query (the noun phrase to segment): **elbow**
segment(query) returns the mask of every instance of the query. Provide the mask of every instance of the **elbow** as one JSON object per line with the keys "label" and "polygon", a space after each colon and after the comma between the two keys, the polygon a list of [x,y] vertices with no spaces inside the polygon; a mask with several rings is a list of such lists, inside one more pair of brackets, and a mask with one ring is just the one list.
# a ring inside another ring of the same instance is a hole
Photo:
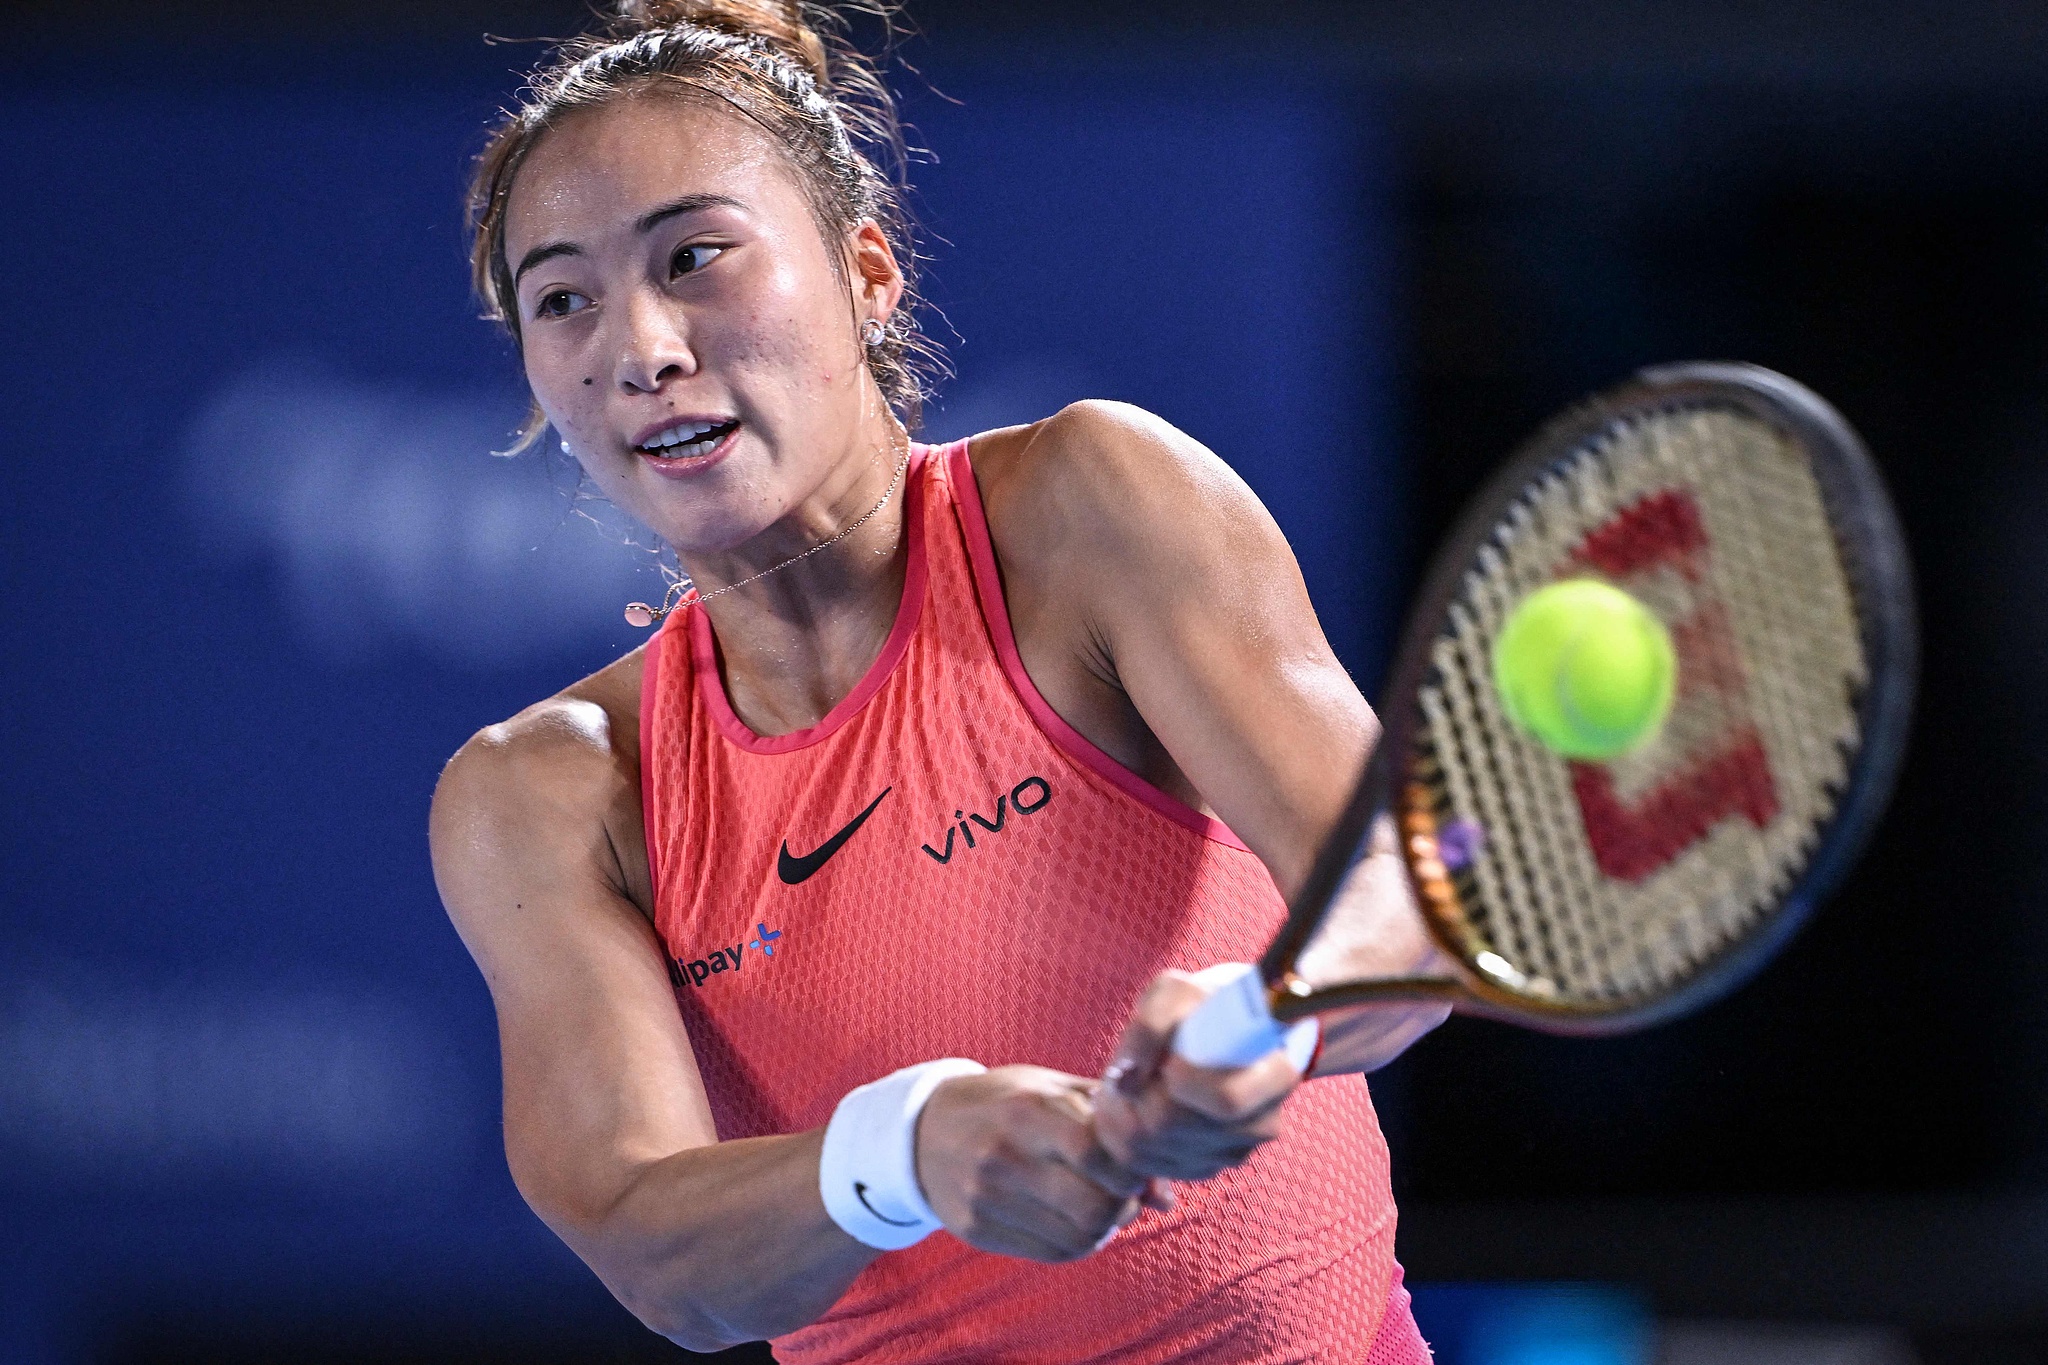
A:
{"label": "elbow", "polygon": [[699,1281],[701,1268],[690,1267],[687,1257],[677,1258],[673,1244],[661,1255],[601,1224],[564,1237],[616,1298],[644,1327],[687,1351],[710,1354],[757,1339],[759,1334],[738,1328],[694,1301],[684,1287]]}
{"label": "elbow", "polygon": [[618,1198],[599,1206],[568,1210],[558,1202],[544,1205],[528,1194],[526,1201],[612,1293],[613,1298],[651,1332],[667,1338],[686,1351],[711,1354],[756,1339],[757,1333],[737,1330],[692,1301],[682,1287],[695,1279],[687,1258],[673,1239],[655,1243],[634,1234],[618,1216]]}
{"label": "elbow", "polygon": [[735,1333],[689,1305],[679,1303],[661,1293],[627,1292],[615,1286],[614,1295],[645,1327],[686,1351],[708,1354],[725,1350],[752,1340],[751,1336]]}
{"label": "elbow", "polygon": [[701,1353],[715,1353],[756,1339],[757,1334],[741,1331],[715,1317],[679,1290],[676,1266],[625,1262],[619,1255],[605,1255],[598,1247],[572,1244],[618,1302],[646,1328],[685,1350]]}
{"label": "elbow", "polygon": [[762,1333],[737,1324],[712,1306],[747,1312],[744,1296],[732,1304],[719,1304],[718,1291],[727,1283],[720,1272],[717,1240],[694,1235],[692,1229],[649,1225],[645,1218],[646,1200],[632,1198],[645,1168],[616,1188],[599,1190],[546,1180],[513,1155],[514,1181],[543,1221],[582,1259],[623,1307],[652,1332],[691,1352],[712,1353],[759,1339]]}

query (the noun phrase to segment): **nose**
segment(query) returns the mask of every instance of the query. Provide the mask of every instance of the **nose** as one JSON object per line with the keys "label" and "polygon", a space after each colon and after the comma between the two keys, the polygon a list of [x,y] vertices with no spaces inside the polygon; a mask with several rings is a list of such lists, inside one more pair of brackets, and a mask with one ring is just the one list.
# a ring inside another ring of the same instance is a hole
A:
{"label": "nose", "polygon": [[666,381],[695,374],[699,366],[689,339],[686,319],[672,302],[637,291],[615,315],[620,327],[615,360],[615,382],[626,392],[656,393]]}

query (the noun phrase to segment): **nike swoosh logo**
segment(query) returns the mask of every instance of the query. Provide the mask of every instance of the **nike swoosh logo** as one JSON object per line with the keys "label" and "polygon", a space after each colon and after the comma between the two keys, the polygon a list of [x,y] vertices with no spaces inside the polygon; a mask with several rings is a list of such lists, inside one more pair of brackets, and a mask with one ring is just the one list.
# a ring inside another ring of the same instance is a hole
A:
{"label": "nike swoosh logo", "polygon": [[792,854],[785,839],[780,848],[777,865],[778,874],[782,882],[791,885],[799,884],[813,875],[857,832],[881,802],[893,789],[893,785],[879,794],[868,806],[828,840],[811,853],[800,856]]}
{"label": "nike swoosh logo", "polygon": [[853,1187],[857,1198],[874,1217],[887,1224],[899,1227],[912,1227],[920,1225],[916,1220],[906,1221],[894,1220],[883,1215],[867,1200],[865,1192],[867,1187],[865,1182],[856,1181]]}

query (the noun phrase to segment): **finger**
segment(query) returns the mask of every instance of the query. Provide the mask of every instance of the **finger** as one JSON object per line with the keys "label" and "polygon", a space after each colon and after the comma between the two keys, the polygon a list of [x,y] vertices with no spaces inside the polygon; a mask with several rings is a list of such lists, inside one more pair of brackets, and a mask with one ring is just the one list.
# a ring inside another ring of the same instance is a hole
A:
{"label": "finger", "polygon": [[[978,1249],[1045,1262],[1062,1262],[1084,1254],[1099,1232],[1094,1228],[1101,1218],[1064,1216],[1053,1204],[1063,1192],[1100,1205],[1114,1205],[1100,1190],[1053,1163],[1035,1159],[1010,1148],[995,1154],[996,1159],[982,1169],[963,1225],[952,1230]],[[1067,1180],[1084,1186],[1077,1192],[1034,1178],[1046,1170],[1061,1172]]]}
{"label": "finger", "polygon": [[1104,1079],[1125,1094],[1136,1094],[1149,1084],[1165,1055],[1174,1029],[1207,995],[1187,974],[1169,969],[1155,978],[1137,1004]]}
{"label": "finger", "polygon": [[1158,1207],[1146,1198],[1129,1201],[1108,1230],[1092,1245],[1091,1252],[1100,1252],[1119,1233],[1140,1217],[1147,1208]]}
{"label": "finger", "polygon": [[1028,1183],[1049,1213],[1072,1229],[1082,1246],[1093,1247],[1104,1233],[1134,1217],[1139,1210],[1136,1198],[1110,1195],[1090,1179],[1064,1166],[1048,1165],[1029,1172]]}
{"label": "finger", "polygon": [[1069,1163],[1072,1169],[1103,1190],[1119,1198],[1129,1200],[1142,1197],[1152,1182],[1115,1159],[1102,1145],[1091,1138],[1077,1160]]}
{"label": "finger", "polygon": [[964,1239],[979,1250],[1045,1263],[1063,1263],[1077,1258],[1076,1254],[1028,1226],[1020,1226],[999,1213],[978,1218]]}
{"label": "finger", "polygon": [[1140,1167],[1154,1179],[1173,1181],[1205,1181],[1226,1170],[1242,1164],[1262,1145],[1263,1139],[1211,1140],[1196,1145],[1184,1142],[1173,1146],[1162,1145],[1156,1151],[1143,1154]]}
{"label": "finger", "polygon": [[1137,1210],[1136,1200],[1112,1197],[1078,1173],[1053,1161],[1005,1166],[992,1178],[987,1216],[1059,1250],[1066,1257],[1080,1256],[1093,1249],[1105,1235]]}
{"label": "finger", "polygon": [[1252,1126],[1276,1111],[1280,1103],[1296,1088],[1302,1077],[1283,1053],[1275,1052],[1247,1066],[1235,1068],[1210,1068],[1197,1066],[1177,1057],[1170,1057],[1160,1069],[1166,1093],[1178,1103],[1218,1122]]}
{"label": "finger", "polygon": [[1030,1183],[1046,1173],[1057,1174],[1056,1186],[1064,1190],[1068,1182],[1105,1206],[1119,1204],[1142,1193],[1144,1177],[1123,1167],[1101,1149],[1096,1140],[1091,1107],[1076,1088],[1064,1087],[1038,1096],[1017,1111],[1007,1130],[1006,1159],[997,1171],[1008,1176],[1020,1170],[1027,1174],[1026,1189],[1043,1198],[1056,1199],[1052,1186]]}
{"label": "finger", "polygon": [[1101,1108],[1087,1097],[1098,1089],[1095,1083],[1063,1078],[1071,1082],[1044,1094],[1034,1108],[1012,1129],[1011,1140],[1031,1156],[1053,1159],[1080,1174],[1120,1200],[1134,1198],[1143,1192],[1146,1177],[1121,1164],[1101,1143],[1096,1121]]}
{"label": "finger", "polygon": [[1244,1122],[1222,1122],[1175,1102],[1158,1086],[1138,1100],[1129,1151],[1122,1159],[1124,1165],[1143,1174],[1179,1180],[1202,1180],[1244,1161],[1260,1145],[1278,1134],[1280,1109],[1277,1104]]}
{"label": "finger", "polygon": [[1142,1190],[1142,1177],[1132,1177],[1119,1183],[1131,1185],[1130,1194],[1114,1192],[1057,1156],[1044,1159],[1023,1158],[998,1170],[992,1187],[1006,1201],[1021,1199],[1041,1206],[1091,1243]]}
{"label": "finger", "polygon": [[1131,1099],[1122,1094],[1115,1085],[1104,1085],[1096,1095],[1092,1127],[1096,1143],[1115,1161],[1126,1167],[1132,1166],[1135,1144],[1142,1135],[1140,1121]]}
{"label": "finger", "polygon": [[1142,1192],[1145,1177],[1128,1169],[1101,1145],[1095,1120],[1100,1106],[1088,1104],[1072,1091],[1056,1098],[1042,1128],[1030,1135],[1030,1144],[1036,1153],[1055,1159],[1120,1199],[1133,1198]]}

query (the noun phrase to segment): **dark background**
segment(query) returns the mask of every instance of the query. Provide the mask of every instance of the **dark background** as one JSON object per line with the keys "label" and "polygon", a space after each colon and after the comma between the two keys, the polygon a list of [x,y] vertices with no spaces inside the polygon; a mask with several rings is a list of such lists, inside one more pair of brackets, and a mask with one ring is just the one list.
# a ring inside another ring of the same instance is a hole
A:
{"label": "dark background", "polygon": [[[1478,478],[1556,407],[1653,361],[1736,357],[1780,368],[1827,394],[1863,432],[1896,493],[1922,583],[1924,697],[1899,794],[1864,863],[1780,963],[1700,1017],[1622,1041],[1563,1041],[1457,1020],[1373,1083],[1393,1143],[1411,1280],[1606,1281],[1665,1316],[1895,1324],[1932,1360],[2048,1360],[2048,924],[2043,914],[2048,635],[2048,9],[2011,5],[1126,4],[930,2],[901,86],[932,161],[915,169],[933,292],[958,371],[931,423],[946,436],[1102,395],[1149,405],[1217,449],[1253,481],[1295,541],[1331,635],[1370,691],[1411,575]],[[435,768],[463,738],[629,646],[616,606],[653,579],[578,516],[560,463],[489,459],[521,416],[516,363],[466,299],[458,201],[464,161],[535,49],[480,40],[573,31],[574,4],[28,7],[0,51],[0,259],[10,274],[0,385],[9,419],[0,572],[16,624],[0,664],[9,707],[0,973],[0,1361],[644,1359],[673,1355],[634,1326],[516,1200],[498,1151],[489,999],[434,902],[421,831]]]}

